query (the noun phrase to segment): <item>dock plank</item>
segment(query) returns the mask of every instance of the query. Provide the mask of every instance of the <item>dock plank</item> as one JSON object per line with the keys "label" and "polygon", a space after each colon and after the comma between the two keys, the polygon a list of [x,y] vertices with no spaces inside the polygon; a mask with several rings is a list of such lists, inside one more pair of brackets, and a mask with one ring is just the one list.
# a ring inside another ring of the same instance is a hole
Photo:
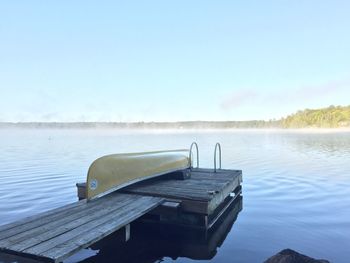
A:
{"label": "dock plank", "polygon": [[163,197],[169,200],[181,200],[181,208],[187,212],[191,212],[205,214],[211,214],[216,208],[242,181],[242,170],[232,170],[222,169],[215,172],[211,169],[195,168],[190,171],[191,176],[190,179],[184,180],[169,179],[165,180],[159,180],[145,181],[122,189],[122,192],[133,194]]}
{"label": "dock plank", "polygon": [[[96,204],[78,212],[74,213],[69,216],[61,218],[57,221],[53,221],[49,223],[26,232],[20,234],[7,240],[8,242],[4,245],[0,243],[1,246],[8,247],[18,251],[22,251],[26,249],[42,242],[63,234],[73,229],[97,218],[102,217],[109,213],[128,205],[137,200],[134,196],[119,196],[122,198],[115,199],[111,198],[107,201]],[[116,205],[112,202],[121,202]]]}
{"label": "dock plank", "polygon": [[[143,203],[135,203],[135,206],[133,208],[133,213],[127,212],[119,217],[114,216],[104,223],[98,226],[95,232],[91,231],[87,231],[83,233],[83,235],[78,236],[71,240],[60,245],[60,249],[54,248],[43,253],[44,256],[48,257],[53,258],[58,262],[62,259],[60,255],[69,253],[72,254],[82,248],[92,244],[111,233],[119,229],[127,223],[128,224],[138,218],[152,209],[159,204],[161,199],[152,197],[152,199],[147,201]],[[71,247],[73,243],[74,247]]]}
{"label": "dock plank", "polygon": [[144,187],[139,187],[141,188],[131,190],[133,194],[134,193],[149,195],[160,196],[172,198],[177,197],[175,198],[194,200],[204,201],[208,201],[211,199],[209,195],[205,192],[204,188],[201,192],[197,192],[193,190],[192,191],[187,189],[178,189],[173,187],[157,186],[146,186]]}
{"label": "dock plank", "polygon": [[[118,193],[114,193],[104,197],[90,202],[86,202],[81,205],[75,206],[70,205],[66,206],[66,210],[62,208],[53,212],[44,215],[45,223],[37,223],[34,228],[24,228],[25,231],[17,234],[11,238],[3,239],[0,243],[0,250],[11,254],[15,254],[49,262],[60,262],[77,251],[90,245],[117,230],[123,227],[162,203],[164,199],[155,197],[133,195]],[[10,227],[3,226],[4,232],[10,231],[14,228],[12,224]],[[58,219],[56,221],[46,222],[50,217]],[[33,217],[28,219],[28,224],[33,225]],[[70,215],[66,215],[67,210],[74,213]],[[25,220],[19,226],[26,226]],[[40,221],[40,216],[35,217]]]}
{"label": "dock plank", "polygon": [[[137,214],[140,212],[137,210],[132,210],[147,204],[150,200],[141,196],[141,199],[138,199],[138,202],[133,202],[127,206],[119,209],[117,218],[115,213],[112,212],[102,217],[97,218],[70,231],[62,234],[39,244],[31,247],[23,251],[25,252],[45,255],[44,251],[48,251],[54,249],[55,251],[63,245],[61,244],[65,244],[72,239],[77,237],[81,237],[85,238],[85,234],[89,233],[91,232],[94,236],[98,231],[100,225],[107,224],[111,222],[116,218],[121,220],[121,222],[125,222],[122,220],[127,216]],[[73,242],[68,242],[70,246],[75,245],[71,243]],[[129,223],[127,221],[125,225]]]}
{"label": "dock plank", "polygon": [[6,231],[13,228],[17,228],[22,225],[26,225],[30,222],[36,222],[38,219],[42,219],[52,215],[67,211],[69,209],[73,208],[78,207],[85,204],[87,200],[81,200],[81,201],[69,204],[65,206],[56,208],[51,210],[28,217],[24,218],[8,224],[2,225],[0,227],[0,240],[2,239],[4,231]]}
{"label": "dock plank", "polygon": [[[85,203],[79,206],[72,207],[69,205],[65,207],[66,209],[44,217],[43,218],[39,217],[34,221],[30,221],[26,224],[23,224],[19,226],[0,233],[0,246],[7,246],[7,244],[15,243],[19,239],[24,238],[27,236],[34,236],[39,234],[44,231],[46,231],[47,225],[52,228],[59,226],[62,219],[64,220],[63,224],[68,222],[86,214],[92,210],[95,210],[104,205],[104,202],[108,203],[114,200],[111,196],[107,196],[102,203],[100,199],[95,201],[97,202],[92,205],[85,202]],[[127,196],[121,196],[121,201],[127,198]],[[7,239],[4,241],[2,240]]]}
{"label": "dock plank", "polygon": [[231,182],[227,180],[213,182],[206,180],[188,180],[184,181],[174,180],[168,180],[166,181],[162,181],[135,186],[130,187],[124,190],[127,192],[137,193],[156,193],[167,196],[175,196],[184,198],[188,198],[194,200],[202,200],[207,201],[213,198],[208,192],[217,192],[219,191]]}

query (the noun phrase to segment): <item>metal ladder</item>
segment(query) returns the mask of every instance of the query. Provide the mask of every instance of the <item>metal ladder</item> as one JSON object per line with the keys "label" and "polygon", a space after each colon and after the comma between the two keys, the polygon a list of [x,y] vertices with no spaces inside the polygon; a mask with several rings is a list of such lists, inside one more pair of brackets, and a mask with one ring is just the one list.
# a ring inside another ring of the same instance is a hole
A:
{"label": "metal ladder", "polygon": [[[218,172],[217,171],[222,169],[222,163],[221,159],[222,155],[221,147],[220,143],[216,143],[215,145],[214,152],[214,173]],[[195,142],[193,142],[190,147],[189,154],[190,169],[191,171],[194,167],[193,166],[193,147],[197,148],[196,149],[196,168],[199,168],[199,151],[198,144]],[[217,154],[218,156],[218,164],[219,164],[217,169]]]}
{"label": "metal ladder", "polygon": [[199,153],[198,144],[196,142],[192,142],[191,146],[190,147],[189,154],[190,168],[192,171],[193,167],[193,162],[192,157],[193,159],[193,148],[195,145],[196,149],[196,157],[197,167],[195,168],[199,168]]}

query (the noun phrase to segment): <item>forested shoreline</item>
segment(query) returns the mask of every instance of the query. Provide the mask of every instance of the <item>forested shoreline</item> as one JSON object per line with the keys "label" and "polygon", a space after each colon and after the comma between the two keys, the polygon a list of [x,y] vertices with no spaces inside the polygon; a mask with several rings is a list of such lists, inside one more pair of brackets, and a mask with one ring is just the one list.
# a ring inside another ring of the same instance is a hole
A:
{"label": "forested shoreline", "polygon": [[286,128],[339,128],[350,127],[350,106],[330,106],[330,107],[319,109],[306,109],[298,112],[280,120],[281,127]]}
{"label": "forested shoreline", "polygon": [[0,122],[0,128],[9,128],[13,127],[24,128],[106,128],[129,129],[218,129],[251,128],[255,129],[264,128],[283,128],[287,129],[292,128],[350,128],[350,106],[330,106],[330,107],[319,109],[307,109],[300,111],[278,120],[272,120],[228,121],[194,121],[172,122]]}

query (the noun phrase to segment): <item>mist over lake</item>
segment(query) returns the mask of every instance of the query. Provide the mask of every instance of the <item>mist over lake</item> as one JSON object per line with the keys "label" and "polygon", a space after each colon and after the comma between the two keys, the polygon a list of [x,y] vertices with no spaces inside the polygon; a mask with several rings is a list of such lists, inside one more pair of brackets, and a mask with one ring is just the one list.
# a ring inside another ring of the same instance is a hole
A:
{"label": "mist over lake", "polygon": [[[234,130],[216,131],[194,130],[190,131],[166,130],[156,130],[148,131],[104,129],[0,129],[0,154],[0,224],[6,224],[31,215],[76,201],[76,183],[85,181],[88,167],[97,158],[107,154],[116,153],[188,148],[193,141],[197,141],[199,145],[201,167],[213,167],[213,154],[215,142],[221,142],[224,168],[243,170],[243,208],[224,241],[210,262],[262,262],[271,255],[285,248],[291,248],[315,258],[324,258],[337,263],[348,263],[348,250],[350,242],[350,132],[328,132],[268,130]],[[164,254],[163,262],[197,262],[185,257],[171,258]],[[83,255],[78,253],[70,262],[83,261]],[[125,262],[116,258],[113,262]],[[147,262],[144,258],[139,262]]]}

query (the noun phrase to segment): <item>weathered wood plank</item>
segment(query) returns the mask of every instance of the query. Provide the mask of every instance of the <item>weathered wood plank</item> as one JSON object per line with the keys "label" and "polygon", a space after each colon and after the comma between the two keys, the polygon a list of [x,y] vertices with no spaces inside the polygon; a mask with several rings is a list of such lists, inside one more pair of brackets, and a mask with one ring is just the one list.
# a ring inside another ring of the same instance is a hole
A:
{"label": "weathered wood plank", "polygon": [[64,217],[40,227],[31,230],[20,234],[10,238],[5,245],[1,244],[0,245],[6,248],[18,251],[22,251],[28,248],[45,241],[60,235],[97,218],[102,217],[117,209],[127,206],[139,199],[133,195],[117,195],[113,197],[115,198],[110,198],[106,201],[100,202],[89,203],[90,207],[74,213],[66,217]]}
{"label": "weathered wood plank", "polygon": [[172,180],[168,182],[164,181],[160,181],[159,183],[153,184],[149,183],[141,186],[136,187],[136,188],[141,187],[152,185],[163,186],[178,188],[187,189],[196,189],[201,190],[202,187],[215,187],[219,188],[229,183],[229,181],[235,179],[233,178],[229,180],[226,179],[221,181],[217,180],[218,181],[208,180],[188,180],[183,183],[182,183],[178,181],[174,181]]}
{"label": "weathered wood plank", "polygon": [[212,169],[204,169],[195,169],[191,171],[191,178],[185,181],[171,180],[146,181],[129,187],[123,190],[123,192],[142,195],[155,196],[163,197],[169,200],[181,200],[181,209],[184,211],[196,213],[208,214],[212,213],[221,202],[238,186],[241,181],[241,171],[237,170],[219,170],[215,174]]}
{"label": "weathered wood plank", "polygon": [[213,172],[215,171],[211,168],[192,168],[191,171],[191,173],[200,173],[221,174],[236,173],[240,173],[243,171],[239,170],[223,169],[217,169],[216,173]]}
{"label": "weathered wood plank", "polygon": [[157,206],[164,200],[160,198],[150,197],[139,197],[139,199],[128,206],[118,209],[103,217],[89,222],[89,223],[82,225],[72,230],[38,245],[23,251],[25,253],[34,254],[39,256],[53,259],[54,262],[59,262],[75,252],[94,243],[113,232],[130,223]]}
{"label": "weathered wood plank", "polygon": [[[64,223],[68,223],[70,219],[73,220],[78,216],[88,213],[90,209],[95,209],[95,207],[103,206],[105,202],[110,202],[114,201],[113,196],[109,196],[104,199],[86,203],[86,202],[82,205],[72,208],[68,208],[64,211],[60,211],[56,214],[52,214],[43,218],[38,218],[37,220],[28,222],[28,224],[24,224],[6,231],[1,234],[0,247],[4,247],[9,244],[14,243],[20,239],[29,236],[34,236],[46,230],[46,225],[49,224],[49,225],[56,224],[53,228],[59,226],[59,223],[62,218],[66,221]],[[121,201],[127,198],[127,196],[121,196]]]}
{"label": "weathered wood plank", "polygon": [[55,215],[62,212],[66,212],[69,209],[75,208],[85,204],[87,200],[81,200],[81,201],[73,203],[54,209],[28,217],[19,220],[5,225],[0,226],[0,240],[3,239],[3,232],[13,228],[17,228],[22,225],[26,225],[31,222],[35,222],[39,219],[42,219],[52,215]]}
{"label": "weathered wood plank", "polygon": [[189,200],[206,201],[206,203],[209,199],[203,194],[194,195],[191,193],[178,191],[176,192],[172,192],[168,189],[154,188],[149,190],[145,189],[140,189],[133,191],[126,191],[126,193],[132,193],[141,195],[154,196],[167,198],[174,199]]}
{"label": "weathered wood plank", "polygon": [[175,195],[173,196],[182,195],[192,197],[195,199],[198,198],[203,199],[201,198],[207,199],[208,197],[207,192],[215,190],[215,188],[210,188],[206,187],[201,189],[196,189],[178,188],[170,186],[169,187],[165,186],[146,186],[148,187],[143,187],[138,189],[132,190],[130,190],[135,192],[140,191],[148,191],[153,192],[164,193],[170,195]]}
{"label": "weathered wood plank", "polygon": [[211,194],[221,190],[221,189],[225,188],[228,184],[226,184],[219,187],[207,186],[203,186],[199,188],[185,188],[170,186],[150,186],[139,188],[140,189],[130,190],[135,192],[138,191],[155,191],[164,193],[176,196],[178,195],[180,196],[182,195],[192,197],[194,200],[199,199],[210,200],[211,198]]}
{"label": "weathered wood plank", "polygon": [[189,194],[189,195],[194,197],[198,196],[199,197],[203,196],[207,196],[207,190],[218,190],[223,187],[217,188],[219,187],[203,186],[199,188],[184,187],[171,185],[146,185],[148,186],[144,186],[136,188],[127,189],[124,191],[141,191],[139,190],[146,191],[155,191],[168,192],[168,194],[181,194],[181,193],[185,194]]}
{"label": "weathered wood plank", "polygon": [[199,173],[193,173],[193,180],[207,179],[220,180],[225,180],[233,178],[237,176],[239,176],[239,174],[231,173],[233,174],[221,174]]}
{"label": "weathered wood plank", "polygon": [[135,213],[134,208],[136,206],[145,204],[154,197],[144,197],[140,196],[137,199],[127,205],[122,207],[118,207],[115,209],[111,209],[108,214],[107,214],[102,217],[95,217],[90,221],[79,225],[75,228],[56,236],[52,238],[47,239],[22,251],[37,254],[41,254],[46,251],[57,247],[61,244],[66,242],[75,237],[78,236],[87,231],[95,232],[97,229],[96,227],[101,224],[103,224],[116,217],[117,218],[123,217],[124,215],[131,214]]}
{"label": "weathered wood plank", "polygon": [[208,172],[196,171],[191,172],[191,179],[193,175],[193,179],[201,178],[212,179],[216,180],[233,178],[242,175],[242,171],[238,170],[231,171],[229,170],[218,170],[218,172],[214,173],[212,169],[211,172],[207,171]]}
{"label": "weathered wood plank", "polygon": [[[64,218],[57,220],[60,222],[54,222],[46,224],[45,230],[30,238],[25,238],[20,242],[12,246],[2,247],[0,245],[0,250],[10,253],[29,257],[51,262],[59,262],[80,249],[88,246],[117,230],[129,224],[134,220],[148,212],[163,202],[162,198],[122,194],[112,194],[112,198],[102,198],[86,204],[94,208],[89,207],[75,213],[74,217],[70,217],[68,224],[64,224]],[[48,251],[55,254],[54,258],[42,253]],[[82,216],[81,218],[76,218],[76,214]],[[83,216],[82,212],[86,213]]]}
{"label": "weathered wood plank", "polygon": [[230,181],[229,184],[222,189],[216,194],[213,197],[209,202],[208,209],[208,213],[209,215],[212,214],[215,210],[232,191],[240,184],[239,179],[237,176],[235,179]]}

